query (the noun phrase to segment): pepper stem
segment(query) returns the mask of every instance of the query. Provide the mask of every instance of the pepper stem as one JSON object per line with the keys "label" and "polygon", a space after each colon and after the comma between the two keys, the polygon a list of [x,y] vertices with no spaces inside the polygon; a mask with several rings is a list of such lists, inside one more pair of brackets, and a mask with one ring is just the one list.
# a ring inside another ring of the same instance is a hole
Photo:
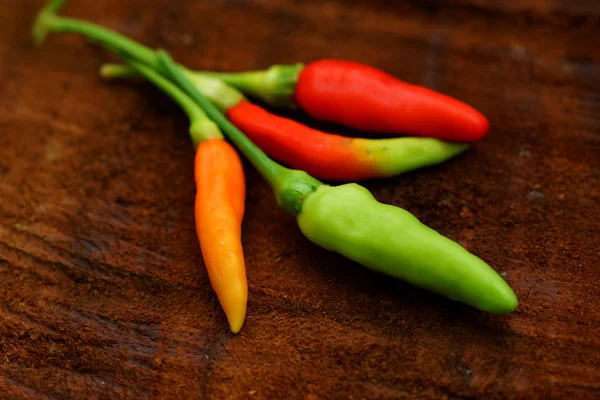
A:
{"label": "pepper stem", "polygon": [[123,35],[95,24],[86,21],[62,17],[58,16],[57,13],[66,0],[50,0],[38,15],[33,27],[32,31],[35,42],[40,46],[43,42],[48,32],[67,32],[79,34],[103,45],[109,49],[119,51],[137,59],[147,64],[156,70],[160,70],[160,65],[157,60],[155,52],[151,49]]}
{"label": "pepper stem", "polygon": [[42,43],[45,35],[48,31],[77,33],[99,42],[108,47],[116,49],[126,53],[147,64],[158,68],[158,64],[153,50],[130,39],[116,32],[104,28],[95,24],[84,21],[61,17],[54,14],[42,12],[34,26],[34,32],[43,32],[43,35],[34,36],[38,44]]}
{"label": "pepper stem", "polygon": [[258,98],[272,105],[279,106],[298,107],[293,99],[300,71],[304,68],[304,64],[299,63],[291,65],[274,65],[266,70],[237,72],[238,73],[225,73],[201,71],[191,73],[197,76],[209,76],[220,80],[256,98]]}
{"label": "pepper stem", "polygon": [[197,104],[201,106],[208,115],[222,130],[248,159],[268,182],[275,193],[279,206],[293,215],[300,213],[305,197],[316,190],[316,188],[323,184],[303,171],[286,168],[271,159],[244,134],[237,128],[205,97],[185,75],[165,51],[158,51],[157,56],[162,68]]}
{"label": "pepper stem", "polygon": [[109,79],[126,78],[135,77],[139,75],[137,71],[133,67],[125,65],[117,64],[106,63],[101,66],[100,70],[100,74],[102,78]]}
{"label": "pepper stem", "polygon": [[184,92],[171,82],[150,68],[143,64],[130,58],[125,58],[134,71],[141,75],[170,97],[181,107],[188,117],[190,121],[190,133],[195,149],[200,142],[215,139],[223,139],[223,136],[219,129],[213,121],[209,119],[205,112]]}
{"label": "pepper stem", "polygon": [[[246,99],[242,93],[218,79],[208,76],[197,74],[184,69],[183,72],[186,76],[202,94],[206,97],[222,111],[226,112]],[[103,78],[107,79],[126,78],[138,75],[135,70],[127,66],[115,64],[106,64],[101,67],[100,73]]]}
{"label": "pepper stem", "polygon": [[[39,14],[33,28],[33,36],[37,44],[41,44],[49,31],[78,33],[114,51],[125,54],[147,64],[155,70],[160,71],[161,67],[157,60],[155,52],[151,49],[123,35],[86,21],[61,17],[55,14],[67,0],[50,0]],[[179,66],[202,92],[206,96],[210,98],[221,110],[227,110],[233,107],[245,99],[242,93],[216,78],[212,78],[206,75],[194,73],[181,66]],[[101,70],[102,76],[106,78],[126,76],[130,76],[131,72],[124,67],[107,66]]]}
{"label": "pepper stem", "polygon": [[[161,67],[157,60],[155,51],[125,36],[92,23],[85,21],[61,17],[55,14],[66,0],[50,0],[40,13],[33,28],[33,33],[36,43],[41,44],[49,31],[78,33],[103,45],[109,49],[127,55],[149,65],[152,69],[160,71]],[[197,86],[202,89],[204,95],[208,97],[223,110],[227,110],[245,99],[240,92],[217,79],[189,72],[184,66],[179,66]],[[130,76],[131,71],[126,71],[127,67],[108,66],[100,70],[103,77]]]}

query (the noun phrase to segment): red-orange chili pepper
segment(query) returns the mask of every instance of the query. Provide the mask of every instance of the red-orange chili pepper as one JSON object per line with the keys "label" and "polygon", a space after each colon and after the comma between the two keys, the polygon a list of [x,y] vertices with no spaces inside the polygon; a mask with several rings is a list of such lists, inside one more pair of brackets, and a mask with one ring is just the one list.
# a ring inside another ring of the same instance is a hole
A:
{"label": "red-orange chili pepper", "polygon": [[276,159],[321,179],[350,181],[395,175],[417,168],[442,162],[466,149],[466,145],[449,143],[430,138],[404,138],[373,140],[352,138],[322,132],[289,119],[272,114],[260,107],[243,100],[227,112],[228,118],[266,153]]}

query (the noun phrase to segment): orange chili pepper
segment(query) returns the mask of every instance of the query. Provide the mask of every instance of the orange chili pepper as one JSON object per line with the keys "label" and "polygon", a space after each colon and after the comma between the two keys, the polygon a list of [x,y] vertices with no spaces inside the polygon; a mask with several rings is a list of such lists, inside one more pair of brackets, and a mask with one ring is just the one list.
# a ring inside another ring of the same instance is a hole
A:
{"label": "orange chili pepper", "polygon": [[232,332],[237,333],[244,322],[248,292],[243,252],[241,242],[241,225],[244,213],[245,185],[244,171],[238,154],[229,143],[221,138],[200,142],[196,152],[195,163],[195,178],[197,189],[195,205],[196,228],[204,261],[207,268],[212,286],[228,319]]}

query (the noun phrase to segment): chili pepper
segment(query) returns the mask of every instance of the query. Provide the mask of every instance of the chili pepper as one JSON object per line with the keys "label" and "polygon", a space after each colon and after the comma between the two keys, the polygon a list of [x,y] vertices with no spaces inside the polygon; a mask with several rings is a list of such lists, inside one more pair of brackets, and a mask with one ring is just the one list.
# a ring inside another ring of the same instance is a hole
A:
{"label": "chili pepper", "polygon": [[166,53],[160,52],[159,57],[164,69],[177,84],[188,93],[246,156],[273,188],[280,207],[296,216],[300,229],[307,238],[316,244],[345,256],[369,268],[406,281],[414,285],[471,305],[481,310],[499,314],[511,312],[519,305],[517,299],[511,288],[491,267],[456,243],[420,223],[417,218],[405,210],[377,202],[366,189],[354,183],[338,186],[330,186],[323,184],[303,171],[287,169],[272,160],[256,146],[215,107],[198,90]]}
{"label": "chili pepper", "polygon": [[[246,101],[243,95],[217,79],[186,72],[200,90],[222,109],[227,111],[228,117],[254,141],[271,156],[295,168],[304,170],[321,179],[354,181],[365,179],[393,176],[416,169],[441,163],[459,154],[468,148],[466,144],[445,142],[430,138],[400,138],[375,140],[350,138],[326,133],[313,129],[294,121],[272,114],[261,108]],[[46,31],[64,31],[80,33],[113,48],[117,48],[157,69],[156,57],[153,51],[119,34],[87,22],[59,17],[52,13],[42,12],[36,25],[37,40],[40,41]],[[104,77],[128,76],[132,72],[118,67],[104,66],[102,72]]]}
{"label": "chili pepper", "polygon": [[219,129],[193,101],[175,85],[145,65],[133,60],[128,60],[129,64],[139,73],[173,99],[185,110],[190,120],[190,132],[196,149],[195,164],[195,178],[197,191],[195,202],[195,213],[196,229],[204,262],[206,266],[211,284],[227,317],[232,332],[237,333],[241,328],[245,318],[248,292],[244,259],[241,241],[241,226],[244,213],[245,187],[244,173],[240,158],[231,145],[225,141]]}
{"label": "chili pepper", "polygon": [[[419,168],[442,163],[466,150],[469,145],[442,141],[432,138],[411,138],[413,137],[374,140],[346,137],[327,133],[308,127],[293,120],[275,115],[245,100],[241,93],[214,78],[187,74],[198,90],[227,113],[228,118],[250,138],[257,145],[270,156],[295,168],[303,170],[319,179],[352,181],[373,178],[393,176]],[[123,66],[107,64],[102,67],[101,73],[104,78],[128,77],[132,75],[131,71]]]}
{"label": "chili pepper", "polygon": [[376,68],[358,62],[330,59],[323,59],[306,64],[276,65],[267,70],[235,73],[219,73],[199,72],[215,77],[273,105],[298,105],[312,117],[321,120],[334,122],[358,129],[384,134],[396,135],[400,133],[437,138],[450,141],[471,142],[483,138],[489,130],[489,123],[483,115],[468,104],[421,86],[410,84]]}
{"label": "chili pepper", "polygon": [[238,154],[226,140],[215,139],[200,144],[196,153],[195,164],[195,176],[197,191],[195,203],[196,228],[204,261],[208,271],[211,284],[217,295],[229,322],[230,328],[233,333],[239,332],[245,320],[248,290],[241,238],[241,225],[244,213],[245,189],[245,182],[243,168]]}
{"label": "chili pepper", "polygon": [[295,121],[272,114],[260,107],[247,102],[242,102],[227,113],[231,121],[244,132],[262,149],[272,157],[321,179],[353,181],[373,178],[393,176],[422,167],[434,165],[443,162],[467,149],[467,145],[445,142],[431,138],[401,138],[372,140],[346,137],[326,133],[310,128]]}

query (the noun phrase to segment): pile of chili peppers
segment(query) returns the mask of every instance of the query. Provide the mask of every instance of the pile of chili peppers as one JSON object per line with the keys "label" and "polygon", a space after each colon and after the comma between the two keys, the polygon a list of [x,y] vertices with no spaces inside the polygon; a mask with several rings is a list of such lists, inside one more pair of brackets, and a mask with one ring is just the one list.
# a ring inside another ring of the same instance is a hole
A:
{"label": "pile of chili peppers", "polygon": [[[68,32],[80,34],[106,47],[124,61],[123,65],[106,64],[100,71],[104,78],[143,77],[177,102],[190,119],[189,132],[196,150],[195,165],[196,196],[195,205],[196,229],[208,275],[234,333],[240,331],[245,318],[248,293],[241,234],[245,197],[245,178],[240,157],[226,137],[244,154],[270,185],[281,208],[296,217],[300,230],[312,242],[372,269],[487,312],[502,314],[516,310],[518,300],[509,285],[486,263],[459,245],[422,224],[406,210],[377,202],[368,190],[353,182],[333,187],[318,180],[349,182],[397,175],[411,170],[444,162],[467,149],[468,144],[484,137],[489,127],[486,118],[469,105],[426,88],[405,83],[384,72],[356,62],[324,59],[304,65],[275,65],[267,70],[236,73],[193,71],[176,63],[163,51],[155,51],[120,34],[89,22],[61,17],[57,13],[66,0],[50,0],[39,14],[33,30],[35,41],[41,44],[48,32]],[[390,137],[385,139],[349,138],[320,131],[272,113],[249,101],[245,94],[275,106],[301,107],[309,116]]]}

